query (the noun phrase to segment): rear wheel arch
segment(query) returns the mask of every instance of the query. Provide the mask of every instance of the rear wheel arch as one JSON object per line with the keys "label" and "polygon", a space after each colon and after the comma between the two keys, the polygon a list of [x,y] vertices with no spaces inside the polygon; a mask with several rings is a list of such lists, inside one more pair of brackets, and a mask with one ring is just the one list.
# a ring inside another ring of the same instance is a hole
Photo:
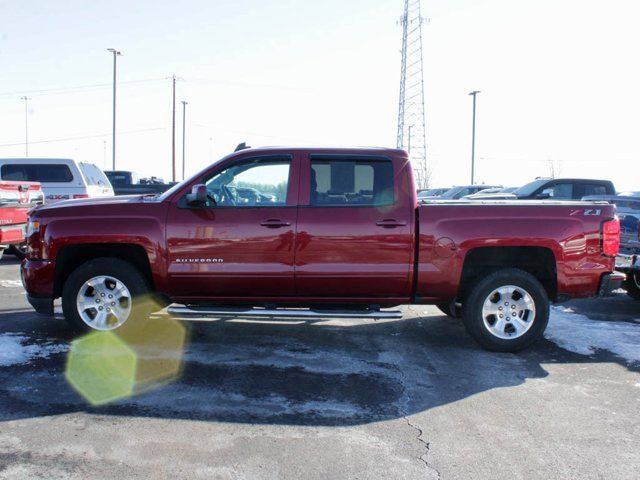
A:
{"label": "rear wheel arch", "polygon": [[470,250],[466,253],[463,265],[459,284],[458,299],[463,299],[478,281],[494,272],[508,268],[515,268],[528,273],[537,279],[542,285],[551,301],[556,301],[558,297],[557,264],[555,255],[552,250],[546,247],[520,246],[501,246],[499,247],[478,247]]}

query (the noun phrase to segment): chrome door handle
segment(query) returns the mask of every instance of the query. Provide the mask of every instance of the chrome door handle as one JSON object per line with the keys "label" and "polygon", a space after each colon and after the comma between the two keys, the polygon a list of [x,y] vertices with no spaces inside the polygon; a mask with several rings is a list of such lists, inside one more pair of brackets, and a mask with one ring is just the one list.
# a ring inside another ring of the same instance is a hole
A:
{"label": "chrome door handle", "polygon": [[387,219],[380,221],[376,222],[376,225],[385,228],[394,228],[403,227],[407,225],[407,223],[405,222],[398,221],[394,219]]}
{"label": "chrome door handle", "polygon": [[267,228],[278,228],[287,227],[291,225],[291,223],[290,222],[286,222],[279,219],[269,219],[264,221],[263,220],[260,225]]}

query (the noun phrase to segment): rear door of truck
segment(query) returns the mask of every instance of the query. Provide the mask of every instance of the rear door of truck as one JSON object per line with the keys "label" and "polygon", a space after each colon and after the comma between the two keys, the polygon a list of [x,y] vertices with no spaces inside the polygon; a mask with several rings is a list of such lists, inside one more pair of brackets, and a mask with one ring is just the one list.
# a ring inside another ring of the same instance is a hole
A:
{"label": "rear door of truck", "polygon": [[298,212],[295,270],[296,295],[307,298],[320,297],[349,298],[390,297],[406,299],[410,298],[414,237],[415,196],[406,159],[393,159],[384,155],[311,153],[304,154],[301,162],[300,201]]}

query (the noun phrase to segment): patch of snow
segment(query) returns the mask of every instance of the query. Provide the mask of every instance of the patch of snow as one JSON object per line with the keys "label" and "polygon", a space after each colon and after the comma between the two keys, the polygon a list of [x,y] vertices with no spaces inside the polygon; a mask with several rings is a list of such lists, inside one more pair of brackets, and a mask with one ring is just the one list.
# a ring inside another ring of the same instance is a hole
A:
{"label": "patch of snow", "polygon": [[50,343],[38,344],[26,344],[28,337],[16,334],[2,334],[0,337],[0,366],[8,366],[26,363],[35,358],[48,358],[53,354],[64,352],[68,350],[68,345]]}
{"label": "patch of snow", "polygon": [[597,320],[593,320],[583,315],[574,313],[572,309],[558,306],[553,306],[551,312],[549,324],[544,336],[562,348],[583,355],[591,355],[600,350],[606,350],[631,362],[640,362],[640,325],[633,323]]}
{"label": "patch of snow", "polygon": [[22,282],[19,280],[0,280],[0,287],[11,288],[22,288]]}

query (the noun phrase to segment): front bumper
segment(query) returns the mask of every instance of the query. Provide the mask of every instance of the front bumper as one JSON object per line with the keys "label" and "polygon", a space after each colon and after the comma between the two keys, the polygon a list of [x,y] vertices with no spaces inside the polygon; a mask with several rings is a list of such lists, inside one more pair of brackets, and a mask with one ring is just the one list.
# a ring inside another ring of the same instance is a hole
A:
{"label": "front bumper", "polygon": [[27,299],[34,309],[39,313],[50,315],[53,313],[54,287],[55,262],[46,260],[33,260],[25,259],[21,265],[21,279],[24,287],[27,293]]}
{"label": "front bumper", "polygon": [[603,275],[598,293],[598,296],[603,297],[607,297],[612,295],[615,290],[622,288],[622,284],[626,279],[626,274],[619,272],[614,272],[609,274]]}

